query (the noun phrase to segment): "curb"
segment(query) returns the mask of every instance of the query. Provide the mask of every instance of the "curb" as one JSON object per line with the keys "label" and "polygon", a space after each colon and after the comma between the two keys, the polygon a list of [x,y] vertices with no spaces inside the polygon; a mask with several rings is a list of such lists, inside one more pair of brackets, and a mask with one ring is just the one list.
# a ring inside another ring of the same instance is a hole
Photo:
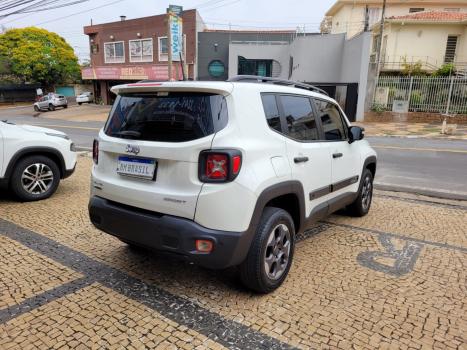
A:
{"label": "curb", "polygon": [[438,191],[427,188],[423,188],[407,186],[403,186],[391,184],[387,184],[375,183],[374,186],[375,189],[384,191],[403,192],[421,195],[437,198],[444,199],[452,200],[467,201],[467,193],[463,192],[443,191]]}
{"label": "curb", "polygon": [[435,136],[431,135],[427,136],[421,135],[393,135],[377,134],[375,135],[365,134],[365,137],[376,137],[395,138],[416,139],[438,140],[448,141],[452,140],[463,141],[467,141],[467,138],[460,137],[456,137],[446,136],[448,137],[440,136]]}

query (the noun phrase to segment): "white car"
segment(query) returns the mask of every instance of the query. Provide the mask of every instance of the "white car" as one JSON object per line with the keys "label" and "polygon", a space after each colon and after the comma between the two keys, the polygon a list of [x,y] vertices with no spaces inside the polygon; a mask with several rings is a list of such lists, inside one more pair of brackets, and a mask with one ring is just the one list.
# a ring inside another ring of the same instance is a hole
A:
{"label": "white car", "polygon": [[49,94],[43,97],[33,105],[34,109],[36,112],[46,110],[53,111],[58,107],[68,108],[68,103],[66,97],[63,95],[51,94]]}
{"label": "white car", "polygon": [[363,138],[363,129],[350,124],[339,105],[320,90],[310,85],[268,78],[241,76],[226,82],[143,82],[112,87],[117,97],[107,122],[94,143],[89,211],[91,220],[95,226],[129,244],[165,251],[208,268],[219,269],[239,265],[243,283],[252,290],[265,293],[279,287],[288,274],[293,258],[296,236],[314,223],[341,208],[346,208],[351,215],[364,216],[370,209],[377,158],[375,152]]}
{"label": "white car", "polygon": [[91,92],[83,92],[83,93],[77,96],[76,98],[76,102],[80,105],[84,103],[90,103],[94,102],[94,94]]}
{"label": "white car", "polygon": [[0,186],[10,188],[20,201],[32,201],[45,199],[51,196],[56,190],[61,179],[71,176],[75,169],[77,156],[74,150],[74,145],[67,135],[62,132],[46,128],[26,125],[15,125],[11,123],[0,121]]}

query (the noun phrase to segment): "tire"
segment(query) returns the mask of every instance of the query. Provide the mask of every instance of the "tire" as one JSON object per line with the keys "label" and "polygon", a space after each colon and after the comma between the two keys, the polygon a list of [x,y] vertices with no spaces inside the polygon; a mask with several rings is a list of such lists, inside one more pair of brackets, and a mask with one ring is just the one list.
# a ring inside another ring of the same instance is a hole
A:
{"label": "tire", "polygon": [[48,110],[51,111],[55,111],[55,106],[53,104],[49,104]]}
{"label": "tire", "polygon": [[65,109],[69,107],[68,106],[67,104],[63,106]]}
{"label": "tire", "polygon": [[[60,181],[60,171],[58,166],[54,161],[47,157],[43,156],[30,156],[22,159],[16,164],[11,177],[10,186],[12,191],[19,200],[27,202],[28,201],[36,201],[46,199],[55,193]],[[42,181],[37,181],[35,176],[42,176]]]}
{"label": "tire", "polygon": [[81,107],[82,103],[83,102],[78,102],[78,106],[79,104]]}
{"label": "tire", "polygon": [[365,216],[369,212],[371,205],[373,194],[373,175],[369,169],[364,169],[360,183],[358,195],[354,202],[347,207],[347,211],[349,215],[357,217],[361,217]]}
{"label": "tire", "polygon": [[40,110],[38,106],[36,105],[34,105],[34,111],[39,112]]}
{"label": "tire", "polygon": [[[278,288],[285,280],[290,269],[292,263],[295,244],[295,230],[293,221],[289,213],[282,209],[271,207],[266,207],[263,212],[261,219],[251,245],[246,259],[240,266],[240,277],[242,282],[247,288],[260,293],[268,293]],[[287,238],[287,241],[285,245],[279,243],[275,238],[283,237],[283,244]],[[266,259],[268,256],[272,259]]]}

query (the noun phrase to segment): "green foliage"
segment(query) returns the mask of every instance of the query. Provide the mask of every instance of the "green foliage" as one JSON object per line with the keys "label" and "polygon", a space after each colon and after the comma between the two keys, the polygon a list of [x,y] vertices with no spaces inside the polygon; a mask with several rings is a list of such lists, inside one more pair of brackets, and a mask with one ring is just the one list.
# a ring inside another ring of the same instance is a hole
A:
{"label": "green foliage", "polygon": [[32,27],[17,29],[11,29],[0,35],[0,62],[6,62],[11,73],[19,78],[24,82],[40,83],[47,87],[57,84],[72,82],[80,78],[80,69],[77,58],[72,48],[63,38],[56,34],[43,29]]}
{"label": "green foliage", "polygon": [[376,103],[375,102],[372,106],[371,110],[376,113],[379,114],[381,114],[386,111],[386,107],[382,104]]}
{"label": "green foliage", "polygon": [[403,63],[401,64],[402,66],[402,74],[408,76],[418,76],[425,75],[425,73],[423,70],[423,64],[421,61],[413,62],[412,63],[408,62],[406,57],[402,58]]}
{"label": "green foliage", "polygon": [[450,76],[456,73],[456,69],[453,63],[444,63],[434,74],[434,76]]}
{"label": "green foliage", "polygon": [[413,105],[420,105],[422,101],[422,96],[420,92],[418,91],[412,91],[410,99],[410,104]]}

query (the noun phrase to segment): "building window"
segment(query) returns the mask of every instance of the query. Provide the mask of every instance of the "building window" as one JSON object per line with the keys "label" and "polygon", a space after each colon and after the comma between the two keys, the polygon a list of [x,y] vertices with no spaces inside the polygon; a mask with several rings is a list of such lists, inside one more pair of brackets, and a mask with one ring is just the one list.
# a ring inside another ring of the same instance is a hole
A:
{"label": "building window", "polygon": [[168,38],[166,37],[159,37],[158,40],[158,45],[159,61],[168,61]]}
{"label": "building window", "polygon": [[460,12],[460,8],[444,8],[444,11],[449,12]]}
{"label": "building window", "polygon": [[413,13],[426,11],[425,10],[425,8],[409,8],[409,13]]}
{"label": "building window", "polygon": [[124,42],[122,41],[119,42],[114,42],[104,43],[105,55],[105,63],[125,63]]}
{"label": "building window", "polygon": [[208,71],[211,76],[214,77],[221,77],[225,72],[225,67],[222,61],[218,60],[213,60],[215,61],[211,61],[208,67]]}
{"label": "building window", "polygon": [[238,60],[238,75],[254,75],[268,77],[272,77],[272,66],[273,60],[265,60],[251,59],[247,59],[239,55]]}
{"label": "building window", "polygon": [[458,36],[448,36],[446,47],[445,56],[445,63],[450,63],[454,62],[456,54],[458,40]]}
{"label": "building window", "polygon": [[153,41],[150,37],[149,39],[133,40],[129,40],[130,54],[130,62],[153,62]]}

